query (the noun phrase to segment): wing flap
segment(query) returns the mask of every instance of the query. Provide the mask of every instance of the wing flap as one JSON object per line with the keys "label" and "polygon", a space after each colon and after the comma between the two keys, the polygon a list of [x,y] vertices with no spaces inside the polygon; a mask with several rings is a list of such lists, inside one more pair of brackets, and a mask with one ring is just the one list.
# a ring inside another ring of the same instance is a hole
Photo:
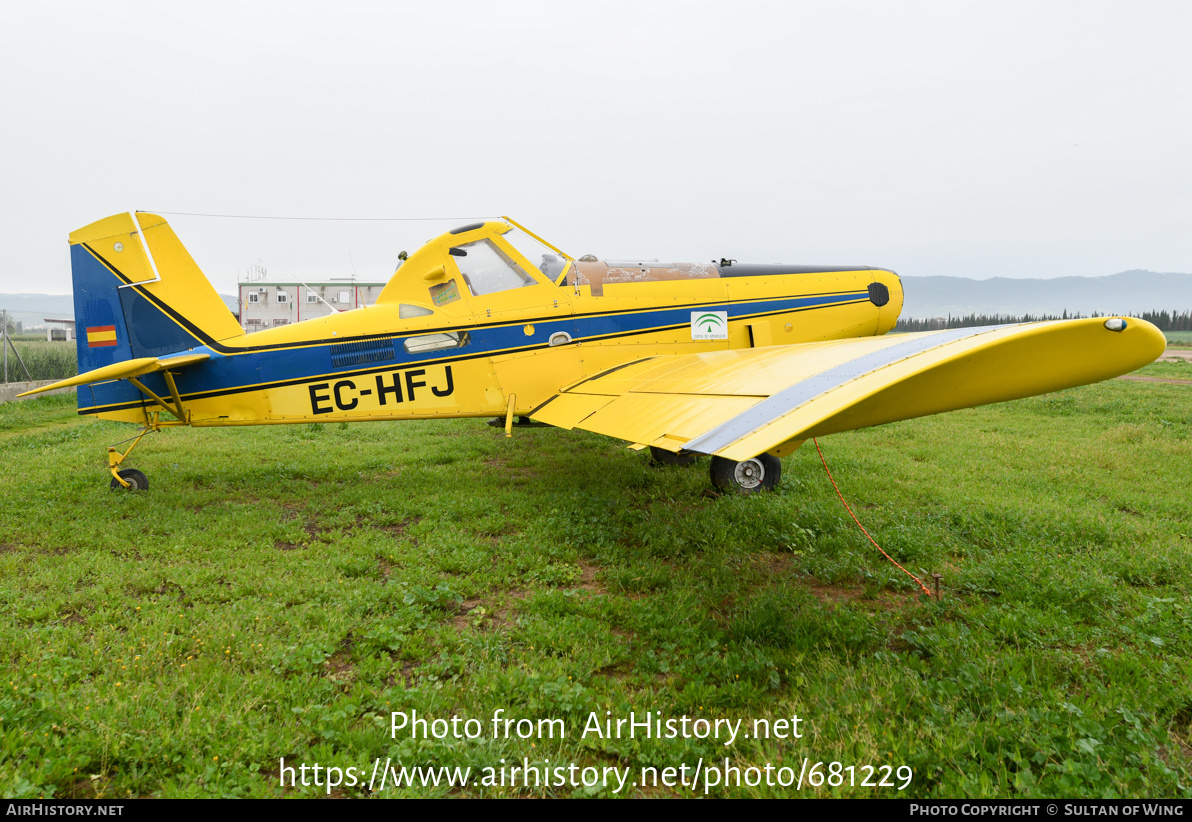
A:
{"label": "wing flap", "polygon": [[613,397],[607,396],[572,395],[564,393],[556,396],[531,414],[532,419],[565,429],[570,429],[579,425],[582,421],[613,400]]}
{"label": "wing flap", "polygon": [[607,403],[575,426],[591,431],[640,443],[653,443],[663,440],[685,442],[745,411],[758,401],[755,397],[631,393]]}

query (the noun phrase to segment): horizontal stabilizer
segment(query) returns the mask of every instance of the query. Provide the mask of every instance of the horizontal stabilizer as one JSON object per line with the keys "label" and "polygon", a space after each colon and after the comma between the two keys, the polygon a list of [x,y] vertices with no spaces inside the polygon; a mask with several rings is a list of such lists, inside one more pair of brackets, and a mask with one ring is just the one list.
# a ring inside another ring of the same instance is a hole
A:
{"label": "horizontal stabilizer", "polygon": [[178,369],[209,359],[209,353],[177,356],[164,359],[149,357],[127,360],[103,367],[17,395],[22,397],[67,387],[131,378],[167,370]]}

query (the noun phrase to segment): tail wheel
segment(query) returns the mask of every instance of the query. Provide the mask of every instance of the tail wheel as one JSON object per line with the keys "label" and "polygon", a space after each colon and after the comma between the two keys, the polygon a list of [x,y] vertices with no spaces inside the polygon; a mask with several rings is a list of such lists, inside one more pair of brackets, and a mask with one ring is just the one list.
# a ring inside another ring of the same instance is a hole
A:
{"label": "tail wheel", "polygon": [[650,446],[650,453],[653,461],[661,465],[672,466],[688,466],[694,464],[699,458],[699,454],[689,453],[679,453],[670,451],[654,446]]}
{"label": "tail wheel", "polygon": [[754,458],[738,462],[715,456],[711,460],[710,474],[713,485],[723,491],[733,491],[740,494],[751,494],[773,489],[778,484],[781,474],[781,461],[771,454],[763,454]]}
{"label": "tail wheel", "polygon": [[146,475],[137,469],[121,469],[118,474],[124,481],[130,483],[127,488],[123,487],[114,477],[111,481],[111,487],[113,490],[148,491],[148,483]]}

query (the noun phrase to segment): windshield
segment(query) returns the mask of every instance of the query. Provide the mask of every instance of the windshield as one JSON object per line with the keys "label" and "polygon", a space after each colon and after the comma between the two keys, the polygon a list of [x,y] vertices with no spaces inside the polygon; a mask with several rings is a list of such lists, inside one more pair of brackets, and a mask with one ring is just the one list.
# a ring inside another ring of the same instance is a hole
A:
{"label": "windshield", "polygon": [[553,250],[523,231],[515,227],[500,236],[533,264],[552,282],[556,280],[562,272],[568,261]]}
{"label": "windshield", "polygon": [[451,257],[460,271],[466,284],[473,295],[478,296],[535,284],[533,278],[528,274],[504,252],[489,240],[483,239],[478,241],[462,245],[452,249]]}

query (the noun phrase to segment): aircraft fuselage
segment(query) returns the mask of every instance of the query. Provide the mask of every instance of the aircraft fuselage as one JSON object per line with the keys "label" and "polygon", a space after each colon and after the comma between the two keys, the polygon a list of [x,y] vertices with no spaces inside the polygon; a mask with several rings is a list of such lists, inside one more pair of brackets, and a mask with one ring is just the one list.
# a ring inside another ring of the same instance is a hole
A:
{"label": "aircraft fuselage", "polygon": [[[226,339],[199,339],[168,354],[210,354],[210,359],[176,374],[176,384],[190,424],[198,426],[490,416],[509,412],[527,414],[562,388],[632,359],[665,354],[707,352],[886,334],[895,324],[902,304],[901,282],[891,270],[862,267],[810,267],[689,264],[571,262],[553,279],[505,241],[506,223],[490,222],[436,238],[414,253],[399,269],[375,305]],[[141,424],[155,405],[125,380],[80,387],[80,413]],[[482,255],[491,252],[516,266],[525,283],[503,289]],[[128,286],[182,326],[187,319],[149,286],[130,281]],[[76,248],[119,275],[116,257],[97,245]],[[163,397],[169,393],[162,374],[149,374],[143,384]]]}

